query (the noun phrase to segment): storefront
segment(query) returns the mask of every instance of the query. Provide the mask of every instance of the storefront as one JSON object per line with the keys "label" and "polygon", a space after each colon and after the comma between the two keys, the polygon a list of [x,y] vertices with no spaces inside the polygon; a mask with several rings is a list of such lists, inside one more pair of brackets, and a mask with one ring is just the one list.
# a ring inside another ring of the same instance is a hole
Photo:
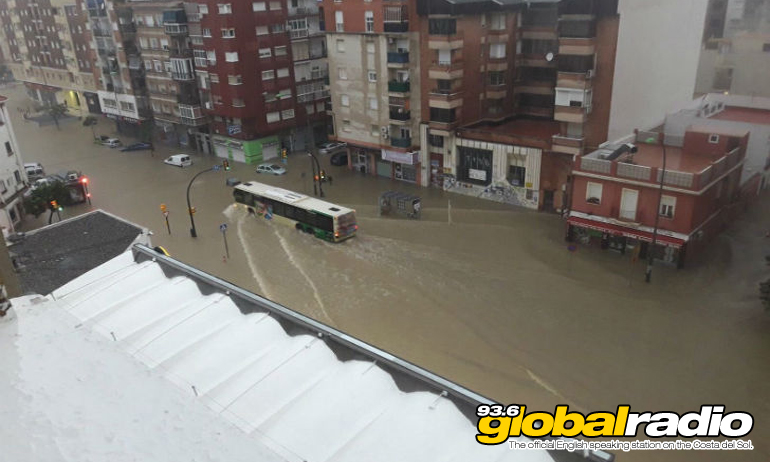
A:
{"label": "storefront", "polygon": [[419,183],[418,178],[419,164],[418,160],[419,152],[403,152],[382,149],[382,159],[377,162],[378,175],[389,177],[397,180],[415,183]]}
{"label": "storefront", "polygon": [[[629,255],[632,259],[646,259],[649,252],[653,234],[650,230],[627,227],[622,222],[598,221],[576,216],[570,216],[567,221],[568,225],[567,236],[568,241],[580,243],[586,245],[595,245],[604,250],[613,250],[625,255]],[[681,268],[684,264],[685,250],[687,243],[687,237],[663,230],[659,230],[656,234],[654,251],[656,260]]]}

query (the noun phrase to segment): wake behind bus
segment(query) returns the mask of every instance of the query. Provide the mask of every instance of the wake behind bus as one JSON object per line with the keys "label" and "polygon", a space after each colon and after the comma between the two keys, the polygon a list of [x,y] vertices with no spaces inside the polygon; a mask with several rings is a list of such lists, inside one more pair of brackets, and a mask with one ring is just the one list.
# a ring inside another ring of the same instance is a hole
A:
{"label": "wake behind bus", "polygon": [[318,238],[333,242],[339,242],[354,236],[358,228],[354,210],[310,197],[306,195],[294,192],[269,185],[252,181],[235,186],[233,194],[235,199],[236,205],[245,207],[250,214],[292,226],[301,231],[314,234]]}

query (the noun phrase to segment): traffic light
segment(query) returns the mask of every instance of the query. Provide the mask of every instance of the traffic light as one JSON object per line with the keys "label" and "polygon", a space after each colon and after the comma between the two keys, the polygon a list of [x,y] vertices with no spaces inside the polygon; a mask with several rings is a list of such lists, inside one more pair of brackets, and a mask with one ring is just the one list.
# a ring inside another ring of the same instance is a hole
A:
{"label": "traffic light", "polygon": [[88,178],[86,177],[82,177],[80,181],[82,182],[80,183],[87,184],[88,182]]}
{"label": "traffic light", "polygon": [[318,182],[320,178],[319,179],[319,175],[315,175],[314,177],[314,181]]}
{"label": "traffic light", "polygon": [[190,214],[195,214],[196,212],[196,208],[191,206],[189,210]]}
{"label": "traffic light", "polygon": [[164,214],[167,210],[167,208],[166,204],[162,203],[161,205],[160,203],[160,209]]}
{"label": "traffic light", "polygon": [[287,149],[285,148],[283,148],[281,152],[281,155],[283,159],[286,159],[287,157]]}
{"label": "traffic light", "polygon": [[320,177],[322,181],[326,180],[326,175],[325,170],[321,170],[320,173]]}
{"label": "traffic light", "polygon": [[57,201],[56,200],[52,200],[51,199],[50,204],[52,210],[56,210],[59,209],[59,206]]}
{"label": "traffic light", "polygon": [[229,171],[230,169],[229,160],[225,159],[222,162],[223,167],[225,171]]}

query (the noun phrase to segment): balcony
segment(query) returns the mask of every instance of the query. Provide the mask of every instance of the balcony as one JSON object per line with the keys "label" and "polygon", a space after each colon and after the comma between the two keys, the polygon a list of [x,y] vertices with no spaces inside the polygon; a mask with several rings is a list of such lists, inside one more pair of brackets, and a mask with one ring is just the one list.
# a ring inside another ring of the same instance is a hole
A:
{"label": "balcony", "polygon": [[383,22],[383,28],[385,33],[401,33],[408,32],[409,28],[409,23],[406,21],[402,21],[400,22]]}
{"label": "balcony", "polygon": [[208,121],[206,116],[200,115],[201,116],[195,117],[180,116],[180,122],[185,125],[190,126],[198,126],[205,125]]}
{"label": "balcony", "polygon": [[562,88],[567,88],[587,90],[592,88],[593,71],[589,71],[585,72],[558,72],[556,86]]}
{"label": "balcony", "polygon": [[592,55],[596,52],[596,42],[594,38],[569,38],[561,37],[559,40],[559,55],[577,55],[581,56]]}
{"label": "balcony", "polygon": [[392,137],[391,140],[391,146],[401,148],[409,148],[412,146],[412,142],[411,137],[407,137],[403,138]]}
{"label": "balcony", "polygon": [[[450,103],[449,102],[459,101],[460,104],[452,104],[446,107],[456,107],[462,105],[463,90],[459,89],[443,90],[445,89],[434,89],[430,91],[429,97],[430,103],[437,101]],[[438,107],[442,107],[445,105],[440,105]]]}
{"label": "balcony", "polygon": [[121,33],[125,35],[132,34],[136,33],[136,25],[132,22],[130,23],[119,24],[119,28],[118,28]]}
{"label": "balcony", "polygon": [[182,24],[164,23],[164,29],[166,34],[170,36],[183,36],[188,35],[189,32],[187,24]]}
{"label": "balcony", "polygon": [[391,108],[389,112],[389,119],[396,121],[408,121],[410,118],[410,111],[405,111],[402,109],[395,109]]}
{"label": "balcony", "polygon": [[193,72],[172,72],[171,75],[172,79],[179,81],[191,81],[195,79],[195,76]]}
{"label": "balcony", "polygon": [[410,91],[410,82],[389,81],[388,84],[388,92],[395,92],[406,93]]}
{"label": "balcony", "polygon": [[553,117],[554,113],[554,107],[535,106],[527,105],[523,105],[518,108],[517,113],[521,115],[528,115],[538,117]]}
{"label": "balcony", "polygon": [[581,155],[583,150],[583,145],[584,139],[581,137],[570,137],[555,135],[552,138],[552,151],[565,154],[576,155]]}
{"label": "balcony", "polygon": [[464,69],[462,59],[458,58],[454,58],[450,61],[445,61],[441,60],[437,61],[433,61],[429,69],[429,79],[449,80],[463,77]]}
{"label": "balcony", "polygon": [[317,6],[313,7],[290,7],[288,10],[288,15],[290,18],[297,17],[310,16],[314,16],[319,14],[319,10]]}
{"label": "balcony", "polygon": [[428,40],[428,49],[445,50],[458,49],[463,47],[464,41],[463,32],[452,32],[454,33],[443,35],[429,35]]}
{"label": "balcony", "polygon": [[387,52],[387,62],[390,64],[409,64],[409,52]]}
{"label": "balcony", "polygon": [[553,116],[554,120],[562,122],[579,123],[584,123],[587,119],[587,115],[591,112],[590,105],[588,108],[577,106],[555,106],[555,110]]}

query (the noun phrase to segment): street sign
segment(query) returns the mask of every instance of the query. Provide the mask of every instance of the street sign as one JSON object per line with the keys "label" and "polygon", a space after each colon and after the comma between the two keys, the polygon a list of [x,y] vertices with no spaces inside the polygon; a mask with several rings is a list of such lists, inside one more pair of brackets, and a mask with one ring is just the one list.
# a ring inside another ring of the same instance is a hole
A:
{"label": "street sign", "polygon": [[241,125],[228,125],[227,127],[228,135],[233,135],[241,133]]}
{"label": "street sign", "polygon": [[221,166],[219,165],[215,165],[212,167],[213,171],[214,171],[218,172],[221,168]]}
{"label": "street sign", "polygon": [[224,224],[224,223],[219,226],[219,230],[222,232],[225,232],[227,229],[227,224]]}
{"label": "street sign", "polygon": [[164,211],[163,214],[163,216],[167,218],[169,216],[169,212],[168,211]]}

